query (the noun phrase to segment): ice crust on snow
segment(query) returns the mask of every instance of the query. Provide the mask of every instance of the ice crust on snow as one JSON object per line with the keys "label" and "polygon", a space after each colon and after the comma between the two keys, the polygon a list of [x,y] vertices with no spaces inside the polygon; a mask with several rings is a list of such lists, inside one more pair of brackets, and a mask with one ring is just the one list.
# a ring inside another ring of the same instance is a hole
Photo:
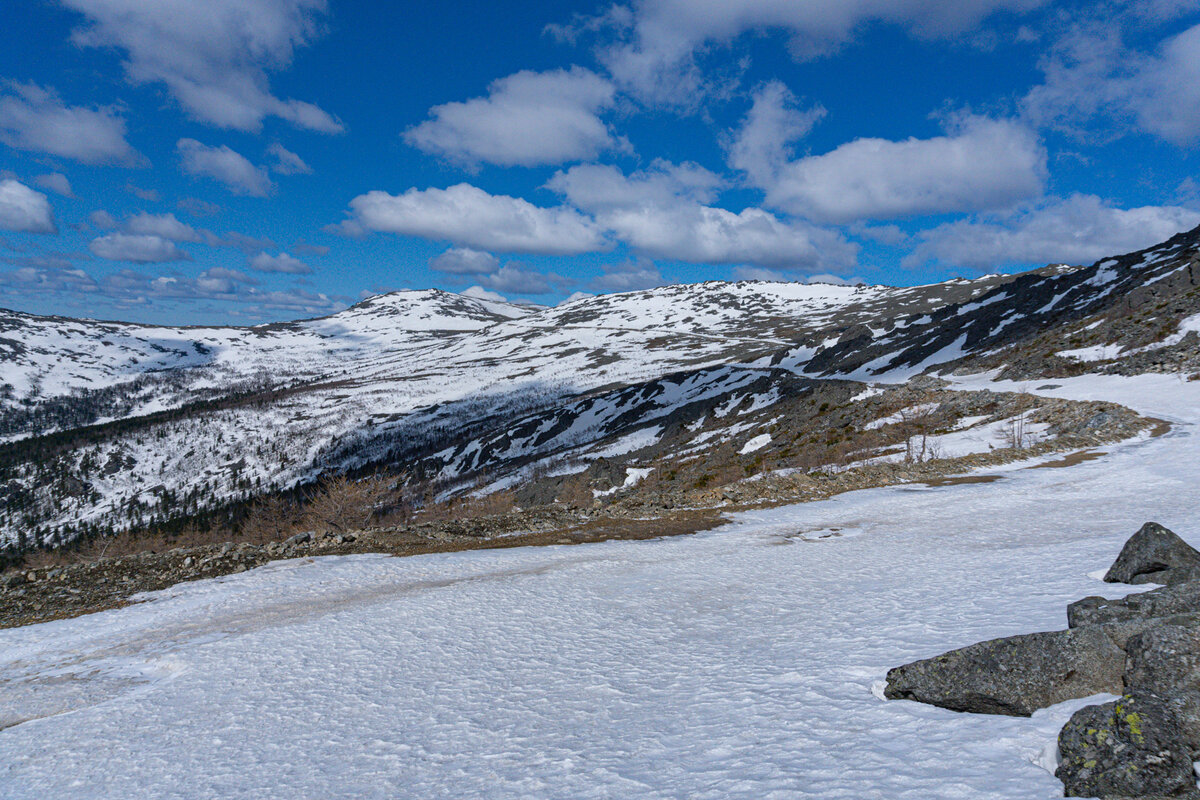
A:
{"label": "ice crust on snow", "polygon": [[[1169,435],[1132,442],[1070,469],[1008,470],[996,483],[939,487],[892,487],[845,494],[826,501],[738,514],[725,528],[688,537],[579,546],[465,552],[400,559],[362,556],[279,562],[247,573],[172,587],[128,608],[0,632],[1,709],[8,718],[37,717],[0,731],[3,795],[14,800],[148,797],[272,797],[385,798],[399,797],[890,798],[1025,800],[1061,797],[1061,784],[1039,764],[1077,702],[1054,707],[1027,719],[961,714],[906,701],[879,702],[871,690],[890,667],[987,638],[1064,627],[1066,603],[1098,591],[1116,597],[1123,587],[1098,585],[1087,573],[1111,561],[1131,532],[1153,517],[1200,545],[1200,490],[1190,478],[1200,460],[1200,387],[1168,376],[1056,378],[1061,388],[1032,391],[1052,396],[1115,401],[1176,423]],[[979,377],[951,379],[961,388],[1021,389]]]}

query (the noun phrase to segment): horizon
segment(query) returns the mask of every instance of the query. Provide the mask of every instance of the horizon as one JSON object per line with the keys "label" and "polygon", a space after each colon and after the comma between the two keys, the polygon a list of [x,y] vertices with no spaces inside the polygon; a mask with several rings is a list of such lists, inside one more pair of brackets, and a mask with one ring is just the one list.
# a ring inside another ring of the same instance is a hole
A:
{"label": "horizon", "polygon": [[828,1],[739,0],[714,7],[671,0],[518,4],[508,7],[381,8],[356,0],[227,0],[172,10],[147,0],[59,0],[5,10],[0,56],[0,306],[27,313],[169,325],[240,326],[326,316],[402,286],[554,307],[570,297],[712,281],[764,280],[905,287],[1065,264],[1080,265],[1143,249],[1199,225],[1200,3],[1157,0],[969,0],[950,13],[932,0],[861,7]]}

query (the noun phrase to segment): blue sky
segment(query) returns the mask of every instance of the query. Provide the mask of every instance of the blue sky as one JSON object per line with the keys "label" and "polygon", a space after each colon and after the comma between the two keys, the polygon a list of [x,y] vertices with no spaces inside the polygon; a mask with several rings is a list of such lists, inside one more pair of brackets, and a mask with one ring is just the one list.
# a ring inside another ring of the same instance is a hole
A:
{"label": "blue sky", "polygon": [[570,296],[711,279],[842,280],[905,285],[1058,262],[1081,263],[1146,246],[1200,223],[1200,0],[1065,3],[1029,0],[636,0],[627,6],[592,2],[383,3],[332,0],[29,0],[0,9],[0,306],[41,313],[179,323],[261,322],[334,312],[373,292],[429,287],[552,304]]}

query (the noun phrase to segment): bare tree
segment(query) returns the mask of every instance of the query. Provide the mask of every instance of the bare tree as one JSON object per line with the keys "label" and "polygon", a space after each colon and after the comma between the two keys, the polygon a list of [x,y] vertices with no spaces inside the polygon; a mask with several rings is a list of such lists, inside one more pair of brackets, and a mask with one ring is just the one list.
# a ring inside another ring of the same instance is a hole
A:
{"label": "bare tree", "polygon": [[342,532],[367,528],[389,494],[388,482],[379,476],[372,476],[356,480],[340,475],[325,480],[307,496],[303,517],[304,525],[318,532]]}

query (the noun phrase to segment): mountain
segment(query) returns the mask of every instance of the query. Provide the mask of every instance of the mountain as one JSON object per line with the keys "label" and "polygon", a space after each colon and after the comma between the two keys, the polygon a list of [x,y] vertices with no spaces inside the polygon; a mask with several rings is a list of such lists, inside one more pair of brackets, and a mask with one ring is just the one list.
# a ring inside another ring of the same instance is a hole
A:
{"label": "mountain", "polygon": [[[1199,228],[1146,251],[1108,258],[1087,267],[1055,265],[1029,272],[903,288],[760,282],[710,282],[581,299],[553,308],[519,306],[431,290],[380,295],[327,318],[247,327],[164,327],[0,312],[0,540],[66,541],[89,525],[106,530],[173,518],[312,480],[323,473],[384,467],[400,481],[434,487],[439,495],[514,487],[534,474],[576,474],[598,461],[671,441],[686,450],[698,436],[743,446],[773,425],[771,408],[805,396],[815,410],[856,402],[867,382],[896,383],[933,370],[999,370],[1011,378],[1099,371],[1200,370],[1197,341],[1200,328]],[[626,464],[613,479],[618,489],[635,468]]]}

